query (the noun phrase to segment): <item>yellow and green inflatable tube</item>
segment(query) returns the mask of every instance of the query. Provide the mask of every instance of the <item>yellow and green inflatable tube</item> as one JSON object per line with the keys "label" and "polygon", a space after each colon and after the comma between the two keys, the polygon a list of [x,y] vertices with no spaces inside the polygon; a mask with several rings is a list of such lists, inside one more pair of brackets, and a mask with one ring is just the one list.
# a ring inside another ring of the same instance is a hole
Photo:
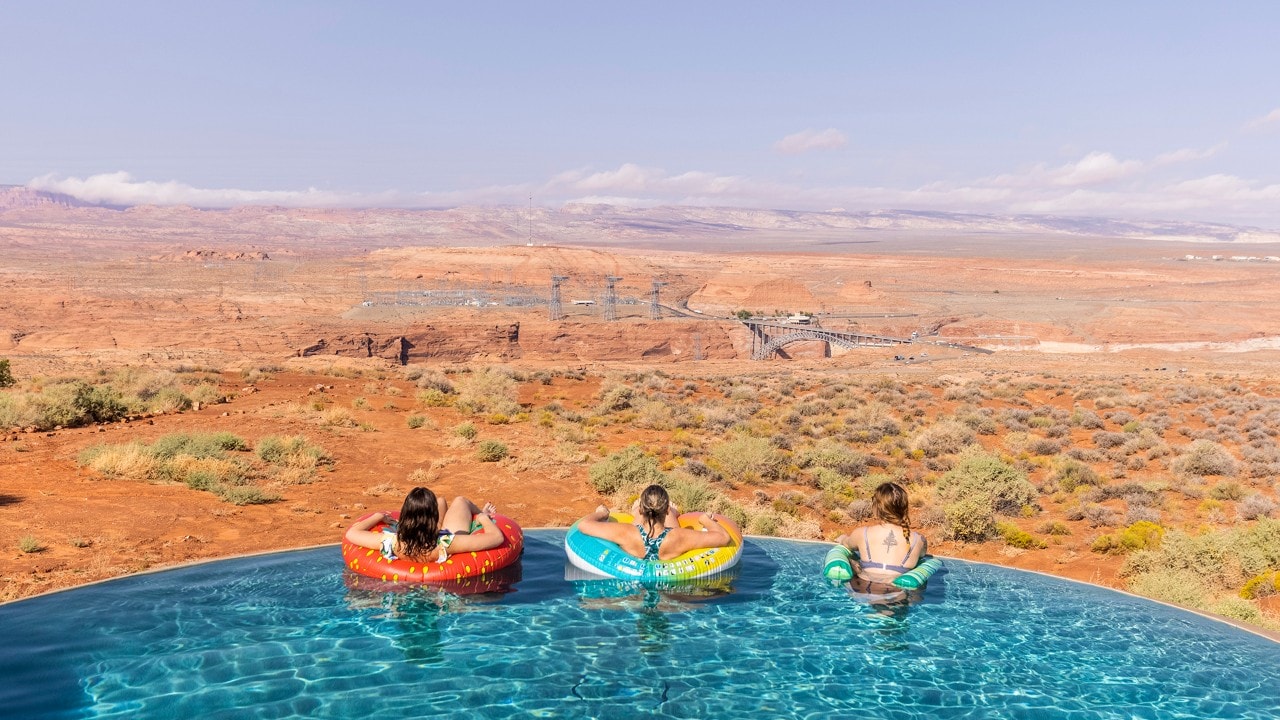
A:
{"label": "yellow and green inflatable tube", "polygon": [[[741,531],[733,521],[723,515],[715,514],[714,518],[730,535],[732,542],[726,547],[694,549],[668,561],[648,561],[632,556],[615,543],[581,533],[576,522],[568,531],[565,541],[565,547],[569,562],[575,567],[593,574],[610,578],[648,582],[657,581],[684,581],[714,576],[736,566],[741,556],[743,541]],[[703,527],[697,518],[703,513],[685,513],[678,518],[681,527],[699,530]],[[610,521],[633,524],[633,516],[628,513],[611,513]]]}
{"label": "yellow and green inflatable tube", "polygon": [[[848,582],[854,577],[853,562],[857,560],[857,552],[837,543],[828,551],[824,560],[823,574],[827,579],[839,582]],[[932,575],[942,568],[942,562],[932,556],[922,556],[916,567],[891,581],[894,586],[906,589],[915,589],[924,585]]]}

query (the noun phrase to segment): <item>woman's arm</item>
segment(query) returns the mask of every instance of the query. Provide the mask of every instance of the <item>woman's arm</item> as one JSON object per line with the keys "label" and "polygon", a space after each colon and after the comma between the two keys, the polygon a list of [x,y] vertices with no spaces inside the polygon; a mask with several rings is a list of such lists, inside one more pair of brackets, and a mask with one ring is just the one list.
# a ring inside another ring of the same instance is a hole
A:
{"label": "woman's arm", "polygon": [[504,542],[505,538],[496,524],[486,511],[475,515],[483,529],[483,533],[474,533],[454,536],[448,548],[450,554],[462,552],[476,552],[496,548]]}
{"label": "woman's arm", "polygon": [[388,515],[383,512],[375,512],[369,516],[354,523],[347,531],[344,536],[346,541],[357,546],[372,549],[380,549],[383,535],[381,532],[373,532],[372,528],[388,519]]}
{"label": "woman's arm", "polygon": [[690,528],[683,528],[673,529],[672,534],[660,549],[660,555],[664,560],[673,558],[695,549],[723,547],[732,543],[732,538],[719,522],[715,520],[713,515],[709,513],[703,513],[697,517],[705,530],[697,530]]}

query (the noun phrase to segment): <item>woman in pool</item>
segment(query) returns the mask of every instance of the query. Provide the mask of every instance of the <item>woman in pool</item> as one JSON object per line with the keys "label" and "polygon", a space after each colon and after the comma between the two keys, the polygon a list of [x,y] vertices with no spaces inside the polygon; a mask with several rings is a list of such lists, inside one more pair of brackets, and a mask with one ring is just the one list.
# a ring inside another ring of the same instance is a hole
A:
{"label": "woman in pool", "polygon": [[867,583],[886,584],[915,567],[927,549],[927,541],[921,533],[911,531],[907,492],[897,483],[887,482],[877,487],[872,496],[872,513],[878,522],[837,538],[837,542],[856,552],[859,560],[855,582],[860,579]]}
{"label": "woman in pool", "polygon": [[[417,562],[443,562],[449,554],[483,551],[498,547],[505,539],[492,518],[496,510],[492,503],[486,503],[482,509],[466,497],[458,496],[450,504],[436,497],[432,490],[416,486],[405,498],[397,523],[387,513],[376,512],[352,525],[345,534],[346,541],[360,547],[379,550],[389,561],[400,555]],[[484,532],[471,533],[473,518],[479,522]],[[385,521],[389,525],[380,532],[373,532],[372,528]]]}
{"label": "woman in pool", "polygon": [[632,515],[638,521],[633,524],[609,522],[609,509],[602,504],[579,521],[578,528],[584,534],[613,542],[630,555],[646,560],[667,561],[693,549],[724,547],[732,543],[731,535],[707,512],[697,518],[706,530],[697,530],[679,527],[677,508],[671,503],[667,491],[659,485],[649,485],[641,494],[632,509]]}

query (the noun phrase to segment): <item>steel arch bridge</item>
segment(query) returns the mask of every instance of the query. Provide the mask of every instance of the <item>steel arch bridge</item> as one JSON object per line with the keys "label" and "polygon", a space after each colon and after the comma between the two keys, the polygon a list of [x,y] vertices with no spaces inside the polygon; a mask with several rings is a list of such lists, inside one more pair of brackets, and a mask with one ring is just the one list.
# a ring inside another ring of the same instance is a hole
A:
{"label": "steel arch bridge", "polygon": [[780,349],[789,344],[804,341],[820,341],[848,349],[863,347],[888,347],[900,345],[922,344],[942,346],[987,354],[993,352],[987,349],[949,343],[923,342],[913,338],[902,338],[843,331],[836,331],[768,321],[743,320],[744,324],[751,330],[753,338],[752,360],[765,360],[775,355]]}

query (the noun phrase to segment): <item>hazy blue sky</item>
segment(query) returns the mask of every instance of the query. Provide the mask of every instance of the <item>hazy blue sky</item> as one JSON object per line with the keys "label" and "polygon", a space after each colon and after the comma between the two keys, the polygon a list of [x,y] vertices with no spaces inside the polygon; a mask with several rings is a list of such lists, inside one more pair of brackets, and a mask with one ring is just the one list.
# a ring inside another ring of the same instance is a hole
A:
{"label": "hazy blue sky", "polygon": [[850,210],[904,208],[989,213],[1018,212],[1216,220],[1280,227],[1280,2],[990,2],[761,3],[741,2],[548,3],[68,2],[41,0],[0,4],[0,183],[28,184],[110,202],[172,202],[216,206],[245,202],[433,206],[457,204],[592,201]]}

